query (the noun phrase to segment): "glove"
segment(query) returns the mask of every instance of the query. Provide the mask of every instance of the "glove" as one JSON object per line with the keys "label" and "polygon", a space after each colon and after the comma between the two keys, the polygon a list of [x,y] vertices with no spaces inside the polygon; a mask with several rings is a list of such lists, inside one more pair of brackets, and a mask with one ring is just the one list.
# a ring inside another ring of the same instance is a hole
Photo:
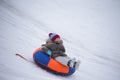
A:
{"label": "glove", "polygon": [[47,53],[50,57],[52,53],[52,51],[51,50],[47,50],[46,54]]}

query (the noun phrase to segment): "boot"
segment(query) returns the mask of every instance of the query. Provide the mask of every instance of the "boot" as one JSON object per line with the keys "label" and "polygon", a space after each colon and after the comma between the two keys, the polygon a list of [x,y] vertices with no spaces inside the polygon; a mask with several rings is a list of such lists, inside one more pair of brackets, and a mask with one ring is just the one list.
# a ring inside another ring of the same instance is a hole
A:
{"label": "boot", "polygon": [[73,67],[75,62],[73,60],[69,60],[67,65],[70,67]]}
{"label": "boot", "polygon": [[80,64],[80,60],[77,61],[73,63],[75,64],[73,66],[75,69],[76,71],[78,69]]}

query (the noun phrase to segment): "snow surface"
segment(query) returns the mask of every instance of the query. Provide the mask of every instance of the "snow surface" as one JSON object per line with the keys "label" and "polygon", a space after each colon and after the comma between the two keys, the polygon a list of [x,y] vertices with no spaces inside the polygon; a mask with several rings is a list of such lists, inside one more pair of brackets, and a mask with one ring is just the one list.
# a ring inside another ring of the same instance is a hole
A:
{"label": "snow surface", "polygon": [[[120,1],[118,0],[0,0],[0,80],[119,80],[120,78]],[[46,71],[42,69],[37,66],[25,61],[20,58],[15,56],[15,53],[20,53],[26,57],[30,60],[33,61],[32,56],[33,51],[44,43],[48,36],[49,31],[50,32],[54,32],[60,34],[62,39],[63,39],[66,50],[66,53],[71,57],[75,57],[80,60],[82,62],[78,70],[71,76],[67,77],[57,76]]]}

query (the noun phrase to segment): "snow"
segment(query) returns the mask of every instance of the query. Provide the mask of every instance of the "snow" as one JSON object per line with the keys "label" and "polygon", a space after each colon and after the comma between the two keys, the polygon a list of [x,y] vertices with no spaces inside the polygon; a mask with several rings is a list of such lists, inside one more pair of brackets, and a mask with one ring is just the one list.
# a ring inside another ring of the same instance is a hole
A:
{"label": "snow", "polygon": [[[81,80],[119,80],[120,78],[120,26],[120,1],[118,0],[0,0],[0,80],[39,80]],[[82,62],[78,70],[72,75],[68,77],[57,76],[46,71],[31,63],[25,61],[20,58],[15,56],[15,53],[20,53],[30,60],[33,61],[32,54],[35,49],[41,46],[41,44],[45,43],[46,40],[49,32],[54,32],[59,34],[63,40],[66,49],[66,53],[71,57],[76,57],[77,60],[78,58]]]}

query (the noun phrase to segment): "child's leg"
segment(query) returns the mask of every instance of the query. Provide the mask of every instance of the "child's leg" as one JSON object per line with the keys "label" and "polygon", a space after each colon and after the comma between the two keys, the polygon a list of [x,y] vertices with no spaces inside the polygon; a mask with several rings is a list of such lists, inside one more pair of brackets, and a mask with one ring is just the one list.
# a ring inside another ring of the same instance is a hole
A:
{"label": "child's leg", "polygon": [[55,59],[62,64],[67,66],[72,67],[76,69],[78,69],[78,68],[80,64],[80,60],[76,61],[74,57],[73,59],[67,56],[63,57],[64,56],[58,56],[60,57],[56,57]]}
{"label": "child's leg", "polygon": [[72,59],[70,57],[64,56],[66,57],[60,56],[55,58],[56,60],[64,65],[68,66],[68,62]]}

